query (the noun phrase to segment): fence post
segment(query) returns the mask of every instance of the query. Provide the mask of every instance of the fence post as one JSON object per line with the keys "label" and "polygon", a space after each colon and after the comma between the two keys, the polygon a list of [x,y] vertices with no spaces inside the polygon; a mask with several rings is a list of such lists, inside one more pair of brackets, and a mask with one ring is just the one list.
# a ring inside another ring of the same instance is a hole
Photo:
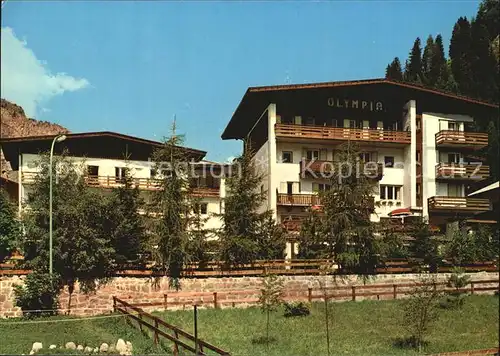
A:
{"label": "fence post", "polygon": [[164,309],[166,312],[167,308],[167,294],[164,294]]}
{"label": "fence post", "polygon": [[213,298],[214,305],[214,309],[217,308],[217,292],[214,292],[213,294],[214,300]]}
{"label": "fence post", "polygon": [[352,301],[355,301],[356,299],[356,287],[354,286],[352,286]]}
{"label": "fence post", "polygon": [[116,296],[113,296],[113,311],[116,312]]}
{"label": "fence post", "polygon": [[[177,342],[174,342],[174,356],[178,356],[178,353],[179,351]],[[174,333],[175,339],[178,340],[179,340],[179,336],[177,330],[175,330]]]}
{"label": "fence post", "polygon": [[474,294],[474,282],[472,281],[470,282],[471,286],[471,294]]}
{"label": "fence post", "polygon": [[437,286],[436,282],[433,282],[433,287],[435,293],[437,290]]}
{"label": "fence post", "polygon": [[142,321],[143,320],[142,317],[142,313],[138,313],[140,314],[138,315],[140,320],[139,325],[139,326],[141,333],[143,332],[143,328]]}
{"label": "fence post", "polygon": [[308,289],[308,301],[311,302],[312,302],[312,289],[310,286]]}
{"label": "fence post", "polygon": [[393,284],[393,299],[397,299],[397,285],[395,284]]}
{"label": "fence post", "polygon": [[194,335],[195,341],[194,339],[195,345],[195,355],[197,356],[199,355],[199,351],[198,336],[197,315],[197,306],[195,303],[194,308]]}
{"label": "fence post", "polygon": [[158,327],[158,321],[155,317],[154,322],[154,327],[155,325],[154,334],[154,344],[157,345],[158,343],[158,331],[157,333]]}

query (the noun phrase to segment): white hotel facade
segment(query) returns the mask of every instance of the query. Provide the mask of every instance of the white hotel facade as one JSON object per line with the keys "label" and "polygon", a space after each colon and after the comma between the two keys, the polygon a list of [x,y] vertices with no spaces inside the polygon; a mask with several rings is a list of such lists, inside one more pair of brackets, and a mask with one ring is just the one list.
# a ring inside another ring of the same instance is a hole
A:
{"label": "white hotel facade", "polygon": [[265,177],[261,189],[267,193],[267,200],[264,207],[272,210],[277,221],[281,222],[291,231],[297,231],[309,208],[321,204],[317,195],[318,190],[328,189],[328,180],[309,173],[327,161],[333,161],[339,146],[349,141],[357,144],[365,162],[373,162],[372,169],[376,170],[377,187],[373,198],[379,203],[371,219],[376,222],[400,214],[424,216],[433,224],[445,230],[447,223],[459,219],[472,219],[475,215],[492,209],[489,199],[467,198],[467,190],[470,184],[489,177],[489,167],[477,156],[477,151],[488,146],[488,134],[477,130],[477,117],[498,113],[498,106],[446,93],[382,79],[371,80],[263,87],[254,87],[248,89],[222,135],[222,139],[236,139],[247,140],[255,153],[254,159],[257,167]]}
{"label": "white hotel facade", "polygon": [[[81,169],[82,176],[88,186],[108,194],[113,188],[121,186],[125,170],[129,171],[133,179],[133,184],[139,188],[140,195],[146,203],[151,201],[153,192],[158,189],[161,173],[155,171],[155,165],[152,159],[155,150],[162,147],[163,143],[112,132],[88,132],[84,133],[65,134],[65,140],[54,145],[54,156],[58,156],[66,149],[67,159]],[[214,215],[222,212],[225,193],[225,180],[221,171],[224,165],[203,160],[206,152],[190,148],[182,148],[192,163],[197,178],[191,181],[192,194],[199,199],[200,212],[205,219],[204,229],[215,229],[221,227],[220,218]],[[36,175],[40,170],[40,153],[48,152],[56,135],[47,136],[7,138],[1,140],[1,146],[5,156],[17,177],[17,194],[14,194],[21,212],[29,195],[32,190]]]}

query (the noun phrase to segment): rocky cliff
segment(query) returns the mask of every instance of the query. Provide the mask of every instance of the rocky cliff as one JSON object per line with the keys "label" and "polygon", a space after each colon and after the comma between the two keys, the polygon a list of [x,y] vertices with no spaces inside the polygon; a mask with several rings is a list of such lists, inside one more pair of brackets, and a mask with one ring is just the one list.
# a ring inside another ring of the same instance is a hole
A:
{"label": "rocky cliff", "polygon": [[[4,99],[0,99],[0,138],[6,138],[32,136],[49,135],[61,133],[69,133],[69,130],[62,126],[48,122],[35,120],[27,117],[22,107],[8,101]],[[1,175],[7,175],[11,170],[10,164],[5,160],[0,148],[0,170]]]}

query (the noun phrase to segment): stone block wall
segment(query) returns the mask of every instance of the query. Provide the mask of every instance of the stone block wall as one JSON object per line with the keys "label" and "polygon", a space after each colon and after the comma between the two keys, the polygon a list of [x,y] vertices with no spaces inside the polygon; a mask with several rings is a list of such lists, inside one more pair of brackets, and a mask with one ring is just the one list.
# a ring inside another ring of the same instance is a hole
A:
{"label": "stone block wall", "polygon": [[[113,295],[131,304],[142,303],[163,303],[165,293],[170,294],[174,299],[175,290],[169,288],[168,278],[162,277],[155,281],[149,278],[131,277],[117,277],[101,287],[94,293],[86,295],[82,293],[77,285],[71,299],[71,315],[94,315],[112,312],[113,308]],[[330,276],[282,276],[285,288],[294,292],[288,294],[290,298],[303,299],[307,297],[308,289],[313,287],[315,295],[319,294],[319,280],[328,286],[348,286],[365,284],[392,284],[418,282],[420,276],[416,274],[395,274],[393,275],[378,275],[370,278],[364,282],[356,276],[337,277],[336,281]],[[182,292],[214,292],[221,293],[220,299],[222,303],[225,297],[234,300],[240,298],[248,298],[248,295],[228,295],[223,292],[238,291],[255,291],[252,295],[256,297],[261,286],[261,279],[257,277],[213,277],[209,278],[185,278],[181,280]],[[21,310],[15,306],[13,285],[23,283],[25,276],[0,276],[0,317],[13,317],[22,315]],[[499,272],[469,273],[473,281],[490,280],[499,279]],[[61,313],[67,313],[69,298],[68,290],[63,290],[59,297]],[[438,281],[445,281],[450,275],[443,273],[438,275]],[[377,297],[365,297],[359,296],[355,300],[372,299],[377,299]],[[391,299],[391,296],[384,296],[379,299]],[[155,309],[161,309],[164,307],[160,306]],[[156,308],[144,308],[151,310]]]}

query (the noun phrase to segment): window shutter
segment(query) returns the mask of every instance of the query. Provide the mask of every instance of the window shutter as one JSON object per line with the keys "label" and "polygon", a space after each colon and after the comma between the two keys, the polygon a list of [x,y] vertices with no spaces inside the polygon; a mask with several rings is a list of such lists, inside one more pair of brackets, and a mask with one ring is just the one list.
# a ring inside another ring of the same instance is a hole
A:
{"label": "window shutter", "polygon": [[344,128],[350,128],[350,120],[348,119],[344,119]]}
{"label": "window shutter", "polygon": [[301,116],[295,116],[294,120],[296,125],[300,125],[302,124],[302,120]]}
{"label": "window shutter", "polygon": [[292,194],[296,194],[300,193],[300,189],[299,182],[293,182],[292,187]]}
{"label": "window shutter", "polygon": [[280,193],[287,193],[287,183],[285,182],[280,182]]}

